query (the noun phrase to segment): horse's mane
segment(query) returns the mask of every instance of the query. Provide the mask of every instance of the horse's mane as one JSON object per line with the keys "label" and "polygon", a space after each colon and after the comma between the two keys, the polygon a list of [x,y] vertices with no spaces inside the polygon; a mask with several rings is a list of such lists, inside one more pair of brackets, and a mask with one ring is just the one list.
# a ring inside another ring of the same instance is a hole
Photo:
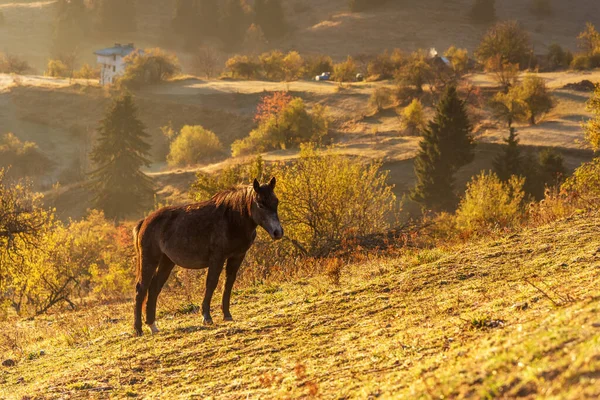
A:
{"label": "horse's mane", "polygon": [[242,214],[249,215],[251,210],[252,202],[255,197],[255,192],[251,186],[242,186],[238,187],[234,187],[220,192],[214,195],[210,200],[215,203],[217,208],[225,208],[233,210]]}

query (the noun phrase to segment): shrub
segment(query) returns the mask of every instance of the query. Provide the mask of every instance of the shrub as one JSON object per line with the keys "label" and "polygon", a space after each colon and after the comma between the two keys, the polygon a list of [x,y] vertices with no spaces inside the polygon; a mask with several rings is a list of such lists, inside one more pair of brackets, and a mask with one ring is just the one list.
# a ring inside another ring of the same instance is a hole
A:
{"label": "shrub", "polygon": [[230,71],[233,77],[244,77],[247,79],[252,79],[257,77],[259,69],[259,64],[253,59],[247,56],[237,55],[227,60],[226,65],[226,69]]}
{"label": "shrub", "polygon": [[600,51],[600,33],[598,32],[593,24],[588,22],[586,25],[586,29],[582,32],[581,32],[577,38],[579,43],[578,42],[578,46],[583,50],[586,55],[591,55],[599,51]]}
{"label": "shrub", "polygon": [[40,176],[46,174],[52,170],[54,163],[44,154],[40,150],[36,144],[32,142],[23,142],[11,132],[0,136],[0,168],[5,168],[10,167],[10,173],[19,176]]}
{"label": "shrub", "polygon": [[476,52],[476,55],[480,62],[485,65],[492,58],[499,57],[499,64],[507,63],[520,65],[521,69],[527,66],[532,52],[529,35],[517,21],[508,21],[499,23],[490,28],[483,38]]}
{"label": "shrub", "polygon": [[390,79],[394,77],[395,71],[402,67],[405,62],[405,59],[402,53],[399,49],[395,49],[390,56],[387,50],[383,53],[378,55],[375,59],[369,62],[367,68],[367,74],[372,79],[379,80]]}
{"label": "shrub", "polygon": [[203,128],[202,126],[191,126],[185,125],[180,132],[170,144],[170,150],[166,160],[171,167],[193,165],[213,158],[222,152],[222,145],[218,138],[213,132]]}
{"label": "shrub", "polygon": [[416,134],[421,132],[426,128],[426,124],[423,107],[422,103],[418,99],[414,99],[411,103],[401,111],[400,115],[403,125],[406,129],[410,130],[412,134]]}
{"label": "shrub", "polygon": [[518,64],[514,64],[502,61],[502,57],[498,55],[489,59],[485,65],[486,71],[491,72],[495,81],[502,87],[505,92],[509,90],[513,86],[517,84],[520,72]]}
{"label": "shrub", "polygon": [[574,206],[578,208],[591,209],[597,209],[600,205],[600,158],[596,158],[589,162],[585,163],[576,169],[571,177],[567,178],[561,188],[561,192],[567,194],[570,198],[574,200]]}
{"label": "shrub", "polygon": [[21,75],[31,71],[32,69],[29,64],[25,61],[14,55],[0,53],[0,73],[7,73]]}
{"label": "shrub", "polygon": [[549,112],[554,106],[554,102],[551,95],[548,90],[544,79],[533,74],[528,74],[520,85],[511,88],[511,91],[516,91],[517,93],[516,97],[522,100],[527,107],[528,115],[531,124],[535,125],[538,116]]}
{"label": "shrub", "polygon": [[89,64],[85,63],[79,70],[74,72],[74,78],[81,79],[97,79],[100,77],[100,73],[99,69],[91,67]]}
{"label": "shrub", "polygon": [[455,46],[451,46],[444,54],[449,60],[451,64],[453,70],[456,76],[462,76],[468,72],[469,66],[469,59],[468,50],[464,49],[456,48]]}
{"label": "shrub", "polygon": [[308,112],[302,99],[294,98],[277,113],[262,121],[257,128],[250,132],[249,136],[232,144],[233,157],[254,152],[262,152],[280,148],[283,149],[297,146],[301,143],[310,141],[319,142],[328,131],[329,121],[325,114],[325,108],[318,105],[313,108],[312,113]]}
{"label": "shrub", "polygon": [[487,23],[495,21],[496,19],[495,0],[475,0],[470,10],[469,15],[472,21],[479,23]]}
{"label": "shrub", "polygon": [[285,92],[274,92],[270,95],[266,95],[262,97],[255,114],[254,120],[259,124],[263,123],[267,121],[273,116],[277,115],[292,101],[293,97]]}
{"label": "shrub", "polygon": [[309,79],[313,79],[324,72],[333,72],[334,68],[333,62],[331,57],[323,55],[317,55],[313,56],[305,57],[305,69],[304,67],[305,78]]}
{"label": "shrub", "polygon": [[423,93],[423,85],[432,81],[434,77],[434,72],[431,66],[428,62],[426,53],[421,50],[411,54],[404,65],[396,71],[395,76],[396,81],[401,85],[407,85],[415,87],[418,93]]}
{"label": "shrub", "polygon": [[214,49],[210,47],[205,46],[197,49],[198,50],[194,53],[194,57],[192,62],[193,68],[196,74],[204,76],[208,79],[216,75],[219,71],[218,64],[219,66],[219,55]]}
{"label": "shrub", "polygon": [[284,79],[284,55],[281,51],[275,50],[270,52],[264,53],[259,56],[260,65],[265,74],[266,78],[277,81]]}
{"label": "shrub", "polygon": [[333,79],[337,82],[347,82],[354,81],[356,77],[357,71],[356,64],[352,57],[348,56],[346,61],[341,63],[335,64],[333,71]]}
{"label": "shrub", "polygon": [[570,68],[579,71],[588,70],[592,68],[592,61],[590,56],[583,54],[579,54],[575,55],[570,65]]}
{"label": "shrub", "polygon": [[524,178],[512,177],[505,184],[492,172],[480,174],[472,179],[456,213],[457,226],[464,231],[476,233],[499,228],[508,228],[516,226],[521,220],[524,214],[523,202],[525,195],[523,190]]}
{"label": "shrub", "polygon": [[293,81],[299,79],[302,75],[304,65],[304,61],[298,52],[294,51],[291,51],[284,57],[283,62],[283,70],[286,81]]}
{"label": "shrub", "polygon": [[590,146],[595,152],[600,150],[600,86],[597,85],[594,93],[586,105],[586,109],[593,114],[593,118],[584,123],[583,128],[584,126],[585,137]]}
{"label": "shrub", "polygon": [[217,191],[242,183],[247,184],[256,177],[263,180],[271,176],[277,176],[277,193],[280,200],[279,215],[285,227],[287,240],[268,245],[259,242],[250,252],[249,261],[268,258],[274,263],[282,263],[282,258],[288,251],[281,251],[294,243],[292,254],[308,256],[317,256],[327,254],[332,246],[350,237],[367,235],[387,229],[396,205],[392,187],[386,183],[388,173],[381,171],[381,162],[367,162],[317,149],[314,144],[302,144],[299,159],[288,164],[284,163],[266,166],[260,158],[249,164],[235,166],[227,169],[217,176],[212,176],[200,173],[190,192],[193,199],[198,201],[207,199]]}
{"label": "shrub", "polygon": [[373,109],[378,112],[393,105],[394,101],[393,93],[391,89],[386,87],[379,87],[374,90],[371,95],[369,99],[369,107]]}
{"label": "shrub", "polygon": [[45,70],[44,74],[45,76],[54,77],[69,77],[71,74],[71,70],[62,60],[58,59],[52,59],[48,61],[46,72]]}
{"label": "shrub", "polygon": [[177,58],[174,54],[168,53],[158,48],[147,49],[142,52],[137,51],[126,57],[125,61],[127,65],[124,75],[119,80],[119,84],[131,88],[139,88],[146,85],[159,83],[167,80],[179,73],[181,69]]}
{"label": "shrub", "polygon": [[573,60],[573,54],[569,51],[565,51],[560,45],[556,44],[551,44],[548,49],[548,53],[547,57],[548,67],[550,70],[554,70],[562,68],[569,68]]}

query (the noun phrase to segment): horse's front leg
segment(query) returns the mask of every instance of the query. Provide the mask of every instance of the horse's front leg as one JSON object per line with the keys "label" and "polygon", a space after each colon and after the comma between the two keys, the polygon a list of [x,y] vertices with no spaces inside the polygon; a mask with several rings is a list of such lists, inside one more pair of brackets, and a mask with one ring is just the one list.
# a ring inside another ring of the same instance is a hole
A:
{"label": "horse's front leg", "polygon": [[211,260],[208,270],[206,284],[205,294],[202,306],[203,319],[205,324],[213,324],[212,318],[210,314],[210,307],[211,301],[219,279],[221,272],[223,268],[224,260],[220,259],[218,260]]}
{"label": "horse's front leg", "polygon": [[229,258],[227,261],[226,272],[226,281],[222,301],[222,309],[224,316],[224,321],[233,321],[230,311],[230,304],[231,292],[240,266],[244,259],[245,254],[241,256]]}

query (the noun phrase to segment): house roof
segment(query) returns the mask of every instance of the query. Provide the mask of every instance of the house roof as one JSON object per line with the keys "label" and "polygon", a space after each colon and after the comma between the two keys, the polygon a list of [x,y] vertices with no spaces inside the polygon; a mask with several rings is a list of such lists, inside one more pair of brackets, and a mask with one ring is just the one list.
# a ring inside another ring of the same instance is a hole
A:
{"label": "house roof", "polygon": [[134,44],[132,43],[126,45],[122,45],[116,42],[115,46],[95,51],[94,54],[101,56],[108,56],[119,55],[123,57],[128,55],[136,50]]}

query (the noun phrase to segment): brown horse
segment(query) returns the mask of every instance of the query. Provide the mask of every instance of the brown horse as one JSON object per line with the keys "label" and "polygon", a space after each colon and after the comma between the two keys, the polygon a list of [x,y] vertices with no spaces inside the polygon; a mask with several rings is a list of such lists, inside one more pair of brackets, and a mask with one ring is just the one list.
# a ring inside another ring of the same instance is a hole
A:
{"label": "brown horse", "polygon": [[233,320],[229,309],[231,292],[239,268],[247,252],[255,240],[257,225],[263,227],[275,241],[283,238],[283,230],[277,214],[278,200],[274,192],[276,181],[274,177],[269,183],[261,186],[256,179],[251,186],[224,191],[215,195],[211,200],[185,206],[167,207],[156,211],[138,223],[133,232],[138,261],[135,306],[135,318],[134,327],[137,335],[142,335],[142,306],[146,301],[146,322],[154,333],[158,332],[155,323],[157,297],[175,265],[190,269],[208,268],[205,293],[202,308],[204,323],[212,324],[210,309],[211,300],[225,262],[227,262],[225,286],[222,301],[222,310],[226,321]]}

